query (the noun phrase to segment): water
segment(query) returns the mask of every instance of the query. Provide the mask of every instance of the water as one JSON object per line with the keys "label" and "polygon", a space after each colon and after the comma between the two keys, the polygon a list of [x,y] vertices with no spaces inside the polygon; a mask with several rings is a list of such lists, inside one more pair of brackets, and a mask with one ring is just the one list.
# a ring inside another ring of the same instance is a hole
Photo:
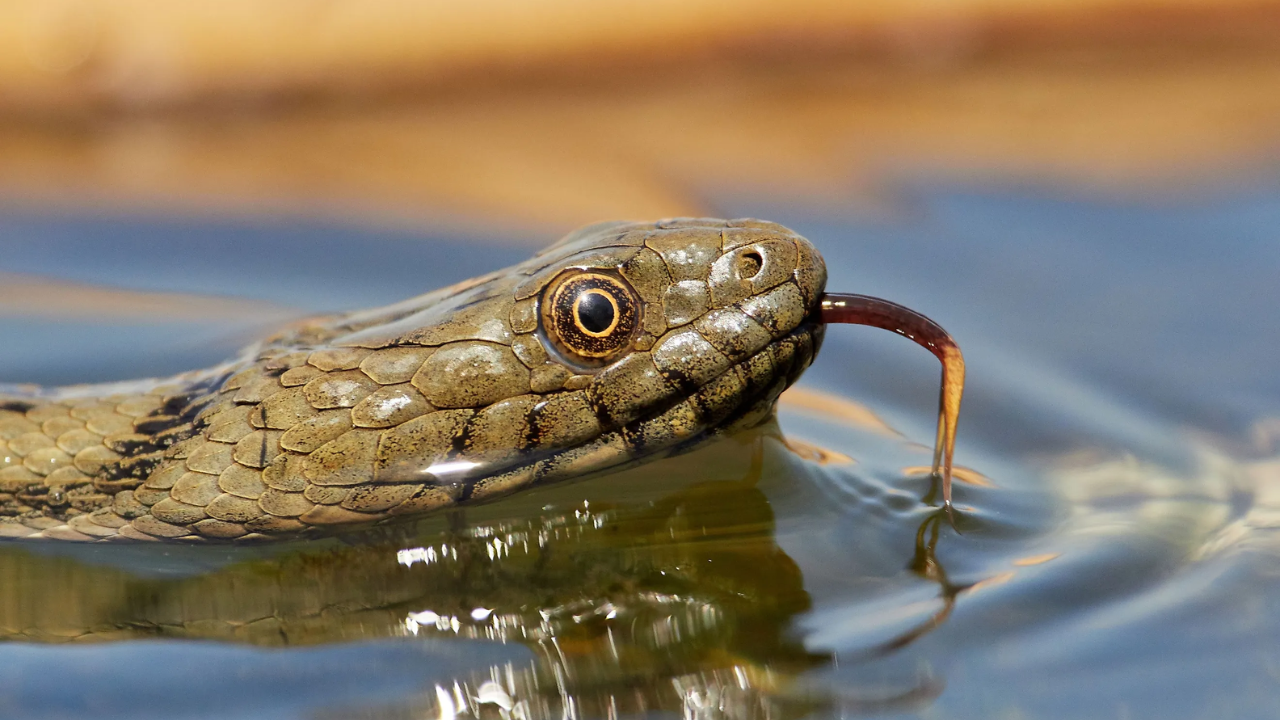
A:
{"label": "water", "polygon": [[[936,359],[901,338],[866,328],[832,327],[817,361],[771,425],[687,455],[615,474],[535,490],[404,529],[337,541],[273,547],[104,547],[7,543],[0,550],[0,718],[245,718],[603,717],[1270,718],[1280,693],[1280,384],[1273,362],[1280,348],[1280,184],[1260,183],[1158,202],[995,187],[917,186],[898,215],[870,221],[719,199],[725,213],[766,216],[814,239],[831,268],[830,290],[885,296],[933,316],[961,341],[970,377],[959,427],[956,527],[940,522],[929,477],[938,376]],[[1,319],[0,381],[70,382],[179,371],[221,360],[278,318],[386,302],[521,259],[529,249],[485,238],[420,237],[350,228],[198,221],[20,215],[0,215],[3,270],[150,290],[236,296],[234,311],[212,299],[184,317],[99,306],[79,315],[37,306]]]}

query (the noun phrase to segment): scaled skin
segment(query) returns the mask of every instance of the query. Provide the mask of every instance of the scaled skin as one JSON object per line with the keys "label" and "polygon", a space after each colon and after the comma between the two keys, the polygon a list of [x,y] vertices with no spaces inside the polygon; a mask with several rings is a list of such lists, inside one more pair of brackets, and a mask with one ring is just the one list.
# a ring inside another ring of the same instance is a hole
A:
{"label": "scaled skin", "polygon": [[[807,240],[776,224],[753,220],[681,219],[650,224],[608,223],[583,228],[518,266],[386,307],[313,322],[254,347],[241,362],[144,386],[59,389],[0,400],[0,537],[76,540],[240,540],[294,538],[413,516],[683,450],[710,437],[761,421],[769,415],[779,394],[809,365],[820,343],[822,326],[813,319],[827,277],[822,259]],[[618,277],[636,299],[635,327],[616,356],[601,360],[574,356],[543,312],[544,298],[565,278],[584,271]]]}

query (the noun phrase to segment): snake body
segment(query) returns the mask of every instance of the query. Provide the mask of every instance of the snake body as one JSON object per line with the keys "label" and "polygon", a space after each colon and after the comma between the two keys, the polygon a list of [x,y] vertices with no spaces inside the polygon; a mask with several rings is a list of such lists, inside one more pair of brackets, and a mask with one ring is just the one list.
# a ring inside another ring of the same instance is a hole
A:
{"label": "snake body", "polygon": [[607,223],[585,227],[517,266],[381,308],[310,321],[250,348],[237,362],[161,381],[12,392],[0,396],[0,537],[86,541],[133,540],[239,541],[298,538],[410,517],[507,494],[528,487],[679,452],[713,436],[768,418],[779,395],[808,366],[821,341],[822,325],[814,316],[827,278],[822,258],[808,241],[780,225],[756,220],[677,219],[652,223]]}

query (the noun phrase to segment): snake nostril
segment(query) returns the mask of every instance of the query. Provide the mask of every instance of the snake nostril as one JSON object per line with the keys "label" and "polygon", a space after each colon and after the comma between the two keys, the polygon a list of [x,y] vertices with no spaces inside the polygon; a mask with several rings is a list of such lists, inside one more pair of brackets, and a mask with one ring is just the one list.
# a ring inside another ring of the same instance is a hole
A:
{"label": "snake nostril", "polygon": [[739,257],[738,264],[738,270],[739,278],[743,280],[750,280],[760,273],[763,266],[763,258],[759,252],[753,250],[744,253]]}

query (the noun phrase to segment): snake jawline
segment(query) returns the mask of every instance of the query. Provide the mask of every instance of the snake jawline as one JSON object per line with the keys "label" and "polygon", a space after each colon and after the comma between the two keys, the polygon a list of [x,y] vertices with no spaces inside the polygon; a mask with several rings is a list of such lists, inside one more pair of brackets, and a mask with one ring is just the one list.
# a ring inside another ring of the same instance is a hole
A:
{"label": "snake jawline", "polygon": [[[531,486],[613,471],[646,460],[688,452],[711,439],[759,424],[773,413],[779,395],[797,379],[819,350],[825,326],[807,322],[748,358],[730,367],[724,374],[684,396],[678,397],[642,418],[602,434],[598,439],[583,445],[526,458],[515,467],[477,467],[477,476],[460,481],[438,482],[439,487],[449,487],[457,505],[492,500]],[[408,483],[423,483],[422,478],[404,480]],[[453,461],[465,461],[465,455],[457,455]]]}

